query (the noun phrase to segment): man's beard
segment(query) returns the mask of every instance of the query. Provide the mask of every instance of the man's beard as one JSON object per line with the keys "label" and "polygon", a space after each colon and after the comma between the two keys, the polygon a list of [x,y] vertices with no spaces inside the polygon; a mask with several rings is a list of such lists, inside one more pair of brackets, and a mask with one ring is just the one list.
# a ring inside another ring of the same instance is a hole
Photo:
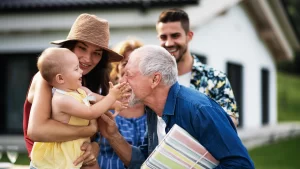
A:
{"label": "man's beard", "polygon": [[183,54],[182,54],[176,59],[176,63],[178,63],[182,60],[183,56]]}
{"label": "man's beard", "polygon": [[136,98],[135,94],[132,92],[129,98],[129,106],[132,107],[137,104],[141,103],[142,101],[140,99]]}
{"label": "man's beard", "polygon": [[171,52],[170,54],[175,57],[176,60],[176,63],[180,63],[178,62],[182,61],[183,57],[187,51],[187,47],[186,46],[182,47],[184,46],[177,46],[178,50],[178,58],[176,58],[176,56],[174,56]]}

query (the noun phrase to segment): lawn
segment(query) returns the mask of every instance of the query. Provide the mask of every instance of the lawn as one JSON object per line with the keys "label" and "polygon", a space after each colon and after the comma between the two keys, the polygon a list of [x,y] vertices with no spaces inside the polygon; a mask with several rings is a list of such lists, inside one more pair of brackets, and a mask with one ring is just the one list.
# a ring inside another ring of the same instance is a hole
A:
{"label": "lawn", "polygon": [[295,138],[279,142],[261,147],[258,147],[249,151],[251,157],[255,164],[255,168],[258,169],[299,169],[300,167],[300,162],[298,153],[299,149],[300,137]]}
{"label": "lawn", "polygon": [[295,121],[300,121],[300,76],[295,76],[279,72],[277,75],[277,85],[278,91],[277,89],[278,96],[277,94],[278,108],[278,121],[280,122]]}
{"label": "lawn", "polygon": [[[281,141],[268,145],[256,148],[249,151],[251,157],[255,164],[256,169],[299,169],[300,163],[298,152],[300,149],[300,136],[292,139]],[[278,116],[278,121],[281,122],[296,121],[300,121],[300,76],[291,75],[283,73],[277,72],[277,86]]]}
{"label": "lawn", "polygon": [[[255,148],[250,150],[249,153],[251,157],[255,164],[256,169],[299,169],[300,163],[298,152],[299,149],[300,137],[297,137],[292,139],[278,142],[268,145],[260,147]],[[18,159],[17,160],[16,164],[25,165],[29,165],[29,160],[26,153],[22,153],[24,154],[20,154]],[[0,162],[6,162],[10,161],[7,158],[5,152]]]}

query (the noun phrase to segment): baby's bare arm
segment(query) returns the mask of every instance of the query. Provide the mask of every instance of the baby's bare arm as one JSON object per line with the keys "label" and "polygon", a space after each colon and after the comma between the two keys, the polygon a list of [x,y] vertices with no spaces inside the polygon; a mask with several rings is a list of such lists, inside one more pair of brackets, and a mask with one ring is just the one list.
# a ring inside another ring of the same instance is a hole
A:
{"label": "baby's bare arm", "polygon": [[104,113],[108,111],[115,102],[116,101],[116,97],[110,94],[108,94],[108,95],[102,98],[102,100],[90,106],[86,106],[85,104],[79,104],[77,100],[72,97],[68,96],[60,97],[56,97],[56,105],[60,112],[70,115],[89,120],[95,119],[99,117]]}
{"label": "baby's bare arm", "polygon": [[[124,83],[120,85],[110,86],[111,91],[110,94],[112,94],[119,98],[109,109],[116,109],[120,111],[123,109],[127,108],[128,104],[128,99],[131,93],[131,89],[129,85],[125,83]],[[87,94],[88,95],[95,97],[96,101],[94,102],[90,102],[93,103],[98,102],[102,100],[105,96],[92,92],[87,88],[85,87],[81,87]]]}
{"label": "baby's bare arm", "polygon": [[93,103],[101,101],[104,97],[103,95],[98,94],[91,91],[87,88],[83,86],[80,88],[83,89],[86,93],[88,95],[95,97],[95,101],[91,102]]}

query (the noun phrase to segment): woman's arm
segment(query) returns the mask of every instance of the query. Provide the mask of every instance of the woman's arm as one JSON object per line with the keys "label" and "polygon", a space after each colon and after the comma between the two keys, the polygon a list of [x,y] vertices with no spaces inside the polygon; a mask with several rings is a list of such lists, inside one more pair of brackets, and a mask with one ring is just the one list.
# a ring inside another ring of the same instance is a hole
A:
{"label": "woman's arm", "polygon": [[35,81],[35,87],[34,96],[30,113],[28,128],[27,134],[33,141],[46,142],[57,142],[74,140],[79,138],[88,137],[92,136],[97,130],[97,124],[95,121],[88,126],[81,127],[68,125],[51,119],[51,96],[52,98],[51,88],[48,84],[42,77],[39,72],[35,76],[36,80]]}

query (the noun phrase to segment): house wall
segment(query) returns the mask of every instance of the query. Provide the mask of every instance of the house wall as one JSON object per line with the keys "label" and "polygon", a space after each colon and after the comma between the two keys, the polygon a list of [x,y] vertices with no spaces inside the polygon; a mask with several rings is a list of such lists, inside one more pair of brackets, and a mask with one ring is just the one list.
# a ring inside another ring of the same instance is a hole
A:
{"label": "house wall", "polygon": [[261,71],[262,67],[268,69],[270,73],[269,94],[270,101],[269,105],[270,115],[270,124],[276,124],[277,120],[276,85],[276,70],[274,61],[272,55],[259,36],[255,29],[253,22],[245,11],[241,5],[237,5],[222,15],[220,15],[203,26],[204,25],[197,26],[193,28],[195,35],[191,44],[191,48],[192,50],[201,52],[208,57],[208,64],[220,70],[226,71],[226,62],[231,62],[243,65],[243,85],[244,127],[247,128],[261,126]]}
{"label": "house wall", "polygon": [[[220,70],[226,72],[226,66],[227,62],[237,63],[243,65],[243,97],[244,127],[248,128],[261,126],[261,87],[260,72],[262,68],[267,68],[270,73],[270,124],[275,124],[277,120],[276,97],[276,70],[272,56],[263,42],[260,38],[255,29],[252,21],[241,5],[236,5],[221,15],[215,17],[206,22],[199,22],[198,26],[192,23],[192,29],[194,32],[194,37],[190,45],[191,51],[207,56],[208,64]],[[0,27],[0,53],[37,52],[41,52],[44,48],[48,47],[51,40],[63,39],[66,37],[68,30],[75,19],[81,12],[66,13],[62,16],[57,14],[49,15],[47,13],[36,15],[28,14],[18,15],[0,16],[0,22],[3,23]],[[111,21],[111,39],[110,44],[113,45],[129,36],[139,37],[145,44],[159,44],[156,34],[155,27],[155,23],[161,9],[152,10],[147,13],[141,13],[135,10],[125,10],[117,13],[112,11],[107,12],[91,11],[87,12],[92,13]],[[199,16],[194,6],[192,11],[188,7],[186,10],[190,16],[191,21],[197,20]]]}

